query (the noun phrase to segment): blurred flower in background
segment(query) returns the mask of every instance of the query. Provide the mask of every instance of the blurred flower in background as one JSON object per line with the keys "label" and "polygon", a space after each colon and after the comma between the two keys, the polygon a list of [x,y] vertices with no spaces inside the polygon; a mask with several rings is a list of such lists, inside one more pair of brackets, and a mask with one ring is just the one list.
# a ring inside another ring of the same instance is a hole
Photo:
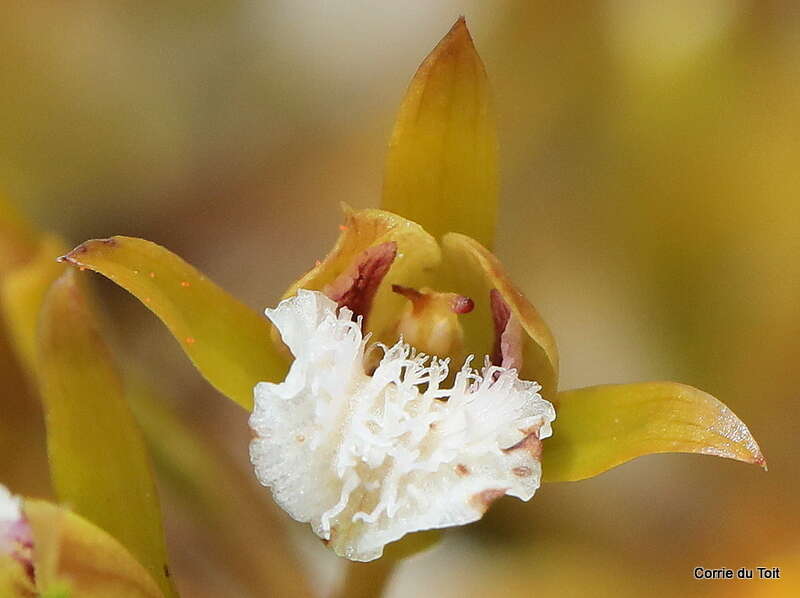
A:
{"label": "blurred flower in background", "polygon": [[[798,483],[793,471],[797,394],[793,364],[800,358],[800,246],[795,109],[800,98],[798,14],[791,2],[671,2],[656,6],[624,1],[568,5],[526,2],[409,4],[381,7],[345,2],[307,3],[175,2],[139,5],[91,0],[68,6],[39,1],[3,6],[0,39],[0,172],[6,194],[42,228],[75,240],[118,233],[151,238],[184,256],[255,309],[271,301],[329,248],[340,201],[367,207],[379,199],[384,149],[407,74],[458,14],[466,13],[492,78],[502,147],[503,183],[498,248],[514,278],[547,317],[562,346],[563,387],[658,378],[681,379],[723,398],[759,435],[771,472],[687,456],[661,456],[631,463],[582,484],[544,485],[534,507],[501,500],[479,526],[448,537],[438,550],[420,555],[396,577],[389,595],[404,596],[423,591],[443,596],[530,595],[530,587],[565,595],[662,593],[685,595],[792,595],[798,550]],[[245,444],[230,441],[247,433],[246,413],[222,400],[197,377],[157,323],[122,292],[100,285],[125,352],[143,373],[157,370],[159,394],[209,445],[230,483],[220,496],[255,523],[232,540],[225,519],[203,520],[205,505],[186,505],[179,484],[201,479],[208,465],[198,464],[198,474],[161,482],[173,566],[187,596],[244,596],[263,582],[257,569],[275,558],[264,538],[285,525],[250,477]],[[48,496],[41,427],[21,373],[3,348],[3,381],[13,419],[31,424],[19,438],[2,438],[42,467],[3,461],[3,474],[16,493]],[[691,569],[698,566],[780,566],[788,579],[774,583],[696,582]],[[330,587],[338,565],[322,547],[291,526],[300,561],[322,588]],[[193,436],[176,438],[172,450],[194,455]],[[285,588],[297,586],[287,565]]]}

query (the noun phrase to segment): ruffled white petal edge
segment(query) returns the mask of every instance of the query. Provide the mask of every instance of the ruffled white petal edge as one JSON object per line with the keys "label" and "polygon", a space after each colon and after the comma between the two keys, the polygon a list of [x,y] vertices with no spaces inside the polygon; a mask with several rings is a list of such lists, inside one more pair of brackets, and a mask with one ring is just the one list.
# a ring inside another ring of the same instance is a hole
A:
{"label": "ruffled white petal edge", "polygon": [[[372,345],[362,336],[360,320],[319,292],[303,290],[266,312],[296,359],[282,384],[260,383],[255,389],[255,406],[249,422],[256,435],[249,449],[258,479],[271,489],[276,502],[298,521],[307,522],[339,555],[362,562],[380,557],[385,545],[412,531],[461,525],[480,519],[492,500],[505,494],[529,500],[541,483],[540,440],[550,435],[556,410],[538,394],[539,384],[519,380],[515,371],[487,365],[479,372],[466,365],[456,374],[452,388],[441,388],[448,375],[449,361],[418,354],[402,341],[391,347]],[[384,351],[377,368],[369,376],[365,370],[365,354],[373,351]]]}

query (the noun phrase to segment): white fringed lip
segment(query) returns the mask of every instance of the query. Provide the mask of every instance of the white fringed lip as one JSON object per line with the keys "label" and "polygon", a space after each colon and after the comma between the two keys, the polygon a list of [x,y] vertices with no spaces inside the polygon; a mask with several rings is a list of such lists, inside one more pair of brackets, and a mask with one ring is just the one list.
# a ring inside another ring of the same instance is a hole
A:
{"label": "white fringed lip", "polygon": [[[270,487],[276,502],[296,520],[310,523],[314,531],[341,556],[362,562],[380,557],[385,545],[411,532],[466,524],[480,519],[493,500],[505,494],[529,501],[541,482],[540,440],[550,436],[555,408],[539,395],[540,385],[518,379],[516,371],[487,364],[480,372],[469,368],[469,358],[448,389],[441,386],[448,377],[449,361],[420,354],[401,340],[391,348],[372,343],[362,335],[360,319],[319,292],[302,290],[266,312],[295,358],[286,379],[278,384],[263,382],[255,387],[255,406],[249,421],[255,435],[250,447],[251,460],[261,484]],[[383,350],[383,356],[371,376],[365,371],[365,354]]]}

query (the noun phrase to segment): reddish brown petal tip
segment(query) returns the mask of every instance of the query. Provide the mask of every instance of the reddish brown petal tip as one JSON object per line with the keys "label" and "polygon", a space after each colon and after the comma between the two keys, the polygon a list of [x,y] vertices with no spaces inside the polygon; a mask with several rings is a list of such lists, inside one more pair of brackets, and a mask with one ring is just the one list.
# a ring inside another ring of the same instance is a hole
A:
{"label": "reddish brown petal tip", "polygon": [[91,249],[97,245],[110,246],[112,247],[118,245],[118,239],[113,237],[111,238],[89,240],[79,245],[69,252],[68,253],[57,258],[58,263],[68,263],[74,265],[81,265],[80,260],[78,256],[85,254]]}

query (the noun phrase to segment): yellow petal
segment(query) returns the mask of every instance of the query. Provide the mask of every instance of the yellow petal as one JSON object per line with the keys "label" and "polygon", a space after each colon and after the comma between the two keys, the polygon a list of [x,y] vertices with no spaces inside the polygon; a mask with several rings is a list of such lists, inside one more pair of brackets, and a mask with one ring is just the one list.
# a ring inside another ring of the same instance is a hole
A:
{"label": "yellow petal", "polygon": [[31,581],[26,574],[24,569],[18,561],[9,555],[0,555],[0,595],[4,598],[33,598],[36,594],[35,589]]}
{"label": "yellow petal", "polygon": [[180,258],[159,245],[141,239],[126,237],[114,237],[110,239],[87,241],[63,257],[65,261],[80,268],[93,270],[107,277],[134,295],[162,320],[203,376],[221,392],[247,409],[251,409],[253,388],[259,381],[276,381],[285,373],[285,361],[270,341],[270,328],[265,318],[241,303]]}
{"label": "yellow petal", "polygon": [[40,242],[35,256],[25,264],[9,272],[0,282],[0,296],[7,327],[20,360],[32,374],[35,370],[36,362],[37,328],[41,307],[46,293],[53,281],[64,271],[65,267],[57,262],[57,258],[64,253],[67,248],[61,239],[51,236],[44,236]]}
{"label": "yellow petal", "polygon": [[146,570],[123,546],[110,535],[86,520],[64,509],[43,501],[25,500],[24,510],[32,530],[34,545],[34,563],[37,587],[44,596],[68,596],[74,598],[163,598],[163,594]]}
{"label": "yellow petal", "polygon": [[165,575],[166,556],[159,504],[155,484],[143,438],[123,394],[122,384],[109,351],[98,330],[83,290],[74,271],[68,269],[53,285],[44,303],[41,320],[39,354],[41,391],[47,427],[47,439],[53,485],[60,499],[71,506],[75,511],[114,536],[137,558],[157,581],[165,595],[172,595],[171,584]]}
{"label": "yellow petal", "polygon": [[760,465],[766,469],[766,463],[757,443],[746,426],[729,408],[712,396],[693,387],[671,382],[650,382],[633,384],[596,386],[559,393],[554,435],[543,442],[543,473],[545,481],[574,481],[594,476],[634,458],[647,454],[677,452],[708,454]]}
{"label": "yellow petal", "polygon": [[7,201],[0,191],[0,276],[4,275],[6,271],[24,263],[35,253],[38,239],[38,235],[32,228]]}
{"label": "yellow petal", "polygon": [[0,379],[4,388],[0,393],[0,482],[24,493],[46,497],[51,495],[45,446],[45,436],[41,405],[30,378],[26,376],[18,362],[16,351],[11,345],[7,332],[0,327]]}
{"label": "yellow petal", "polygon": [[452,279],[456,291],[473,299],[475,310],[461,319],[465,332],[465,350],[479,356],[493,353],[494,333],[489,296],[490,291],[496,288],[522,327],[522,367],[520,371],[520,379],[537,381],[542,387],[541,395],[546,398],[553,397],[557,387],[559,360],[555,339],[541,316],[535,308],[512,283],[497,258],[478,242],[464,235],[451,233],[442,238],[442,247],[445,258],[443,272]]}
{"label": "yellow petal", "polygon": [[[0,327],[0,379],[6,389],[14,389],[3,393],[0,420],[0,479],[19,491],[40,495],[48,495],[47,465],[44,447],[44,429],[39,401],[35,396],[23,369],[32,374],[36,324],[43,293],[61,268],[55,261],[57,254],[47,257],[51,246],[57,245],[56,239],[37,236],[4,202],[0,194],[0,309],[5,321]],[[20,459],[21,450],[25,455],[25,459]]]}
{"label": "yellow petal", "polygon": [[498,187],[497,178],[497,143],[494,117],[490,102],[489,85],[483,63],[476,51],[465,21],[461,18],[424,61],[411,81],[397,118],[391,140],[385,173],[382,207],[417,222],[437,238],[450,231],[468,234],[489,247],[493,245],[496,221]]}
{"label": "yellow petal", "polygon": [[391,267],[377,291],[367,323],[368,330],[374,333],[376,340],[393,342],[396,324],[407,300],[391,290],[392,283],[413,287],[421,287],[426,285],[441,260],[441,253],[435,240],[419,225],[389,212],[373,209],[353,210],[344,205],[345,219],[340,236],[331,252],[317,265],[290,287],[283,298],[295,295],[299,289],[322,291],[342,274],[346,272],[365,250],[390,241],[397,245],[397,254]]}

